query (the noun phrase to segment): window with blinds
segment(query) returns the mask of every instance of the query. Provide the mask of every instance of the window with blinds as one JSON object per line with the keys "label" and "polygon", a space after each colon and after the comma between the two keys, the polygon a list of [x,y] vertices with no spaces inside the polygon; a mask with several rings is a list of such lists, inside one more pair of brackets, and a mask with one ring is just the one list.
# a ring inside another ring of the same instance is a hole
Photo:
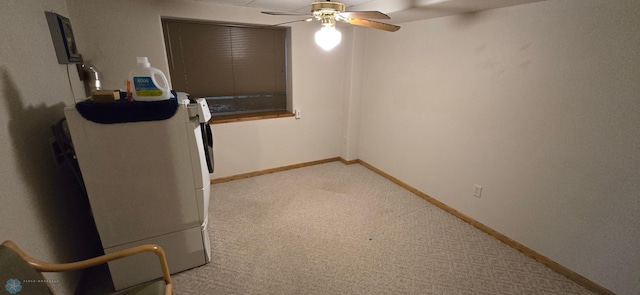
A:
{"label": "window with blinds", "polygon": [[237,24],[201,22],[169,19],[163,19],[162,23],[172,85],[176,91],[189,93],[194,98],[206,98],[213,115],[226,115],[287,110],[287,29],[280,27],[261,27]]}

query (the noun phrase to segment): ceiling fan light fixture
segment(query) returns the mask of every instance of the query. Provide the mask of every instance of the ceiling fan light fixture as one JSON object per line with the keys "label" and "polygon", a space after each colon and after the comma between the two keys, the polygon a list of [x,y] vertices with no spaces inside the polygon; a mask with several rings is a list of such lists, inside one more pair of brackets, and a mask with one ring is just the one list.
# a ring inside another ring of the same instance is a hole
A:
{"label": "ceiling fan light fixture", "polygon": [[394,32],[400,29],[400,26],[376,21],[369,19],[390,19],[388,15],[378,11],[345,11],[345,5],[339,2],[329,0],[323,1],[317,0],[311,4],[311,14],[304,14],[288,12],[275,12],[263,11],[262,13],[273,15],[297,15],[312,16],[305,21],[309,21],[315,19],[321,22],[322,27],[315,35],[315,41],[320,47],[327,51],[331,50],[341,42],[341,34],[335,27],[338,21],[357,26],[371,28],[390,32]]}
{"label": "ceiling fan light fixture", "polygon": [[328,51],[332,49],[340,43],[341,39],[341,33],[332,26],[323,26],[320,30],[315,33],[315,43],[325,50]]}

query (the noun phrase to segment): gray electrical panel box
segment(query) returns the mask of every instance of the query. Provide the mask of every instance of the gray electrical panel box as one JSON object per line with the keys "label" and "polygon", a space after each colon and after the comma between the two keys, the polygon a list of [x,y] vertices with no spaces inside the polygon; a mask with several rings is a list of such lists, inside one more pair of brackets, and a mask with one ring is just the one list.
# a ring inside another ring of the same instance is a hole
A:
{"label": "gray electrical panel box", "polygon": [[47,21],[50,31],[53,43],[58,61],[60,64],[79,63],[82,61],[80,53],[78,51],[72,29],[69,19],[54,12],[45,11]]}

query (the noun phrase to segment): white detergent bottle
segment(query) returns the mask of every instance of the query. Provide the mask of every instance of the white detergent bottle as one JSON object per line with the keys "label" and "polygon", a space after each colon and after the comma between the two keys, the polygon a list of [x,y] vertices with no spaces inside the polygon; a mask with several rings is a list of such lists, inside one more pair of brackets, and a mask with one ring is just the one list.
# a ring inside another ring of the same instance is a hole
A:
{"label": "white detergent bottle", "polygon": [[[156,68],[151,67],[147,57],[137,57],[137,67],[130,71],[129,78],[132,84],[132,88],[131,90],[134,101],[150,101],[167,100],[172,96],[169,88],[169,84],[167,79],[163,72]],[[158,80],[159,77],[161,81]]]}

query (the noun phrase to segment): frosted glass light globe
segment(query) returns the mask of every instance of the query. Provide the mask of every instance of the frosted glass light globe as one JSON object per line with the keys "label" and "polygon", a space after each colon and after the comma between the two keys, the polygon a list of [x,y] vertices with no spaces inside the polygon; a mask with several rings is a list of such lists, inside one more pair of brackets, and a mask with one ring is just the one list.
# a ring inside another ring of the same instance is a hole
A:
{"label": "frosted glass light globe", "polygon": [[327,51],[332,49],[340,43],[341,39],[341,33],[333,27],[323,26],[320,30],[316,32],[315,37],[316,44],[322,48]]}

